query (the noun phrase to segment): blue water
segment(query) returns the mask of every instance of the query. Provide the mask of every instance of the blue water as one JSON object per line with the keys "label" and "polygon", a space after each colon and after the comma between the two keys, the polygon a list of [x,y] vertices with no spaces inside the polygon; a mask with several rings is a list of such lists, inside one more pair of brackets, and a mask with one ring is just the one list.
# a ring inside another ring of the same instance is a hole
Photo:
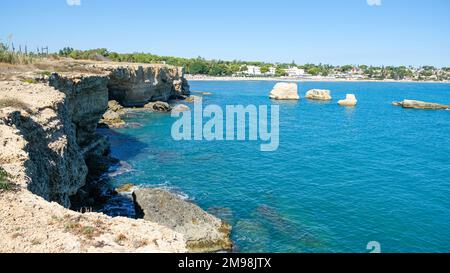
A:
{"label": "blue water", "polygon": [[[390,102],[406,99],[415,99],[450,104],[450,84],[388,83],[334,83],[308,82],[299,84],[299,92],[303,97],[307,90],[314,88],[330,89],[335,99],[329,103],[321,103],[304,100],[297,102],[272,102],[267,97],[275,82],[191,82],[191,90],[208,91],[214,95],[204,97],[204,104],[280,105],[280,147],[276,152],[268,153],[260,152],[259,142],[239,142],[173,141],[170,132],[174,119],[165,114],[137,113],[129,117],[128,121],[138,123],[141,127],[116,130],[111,136],[113,154],[130,164],[134,171],[113,177],[114,185],[130,183],[167,188],[186,195],[204,209],[229,222],[234,227],[232,236],[238,252],[367,252],[366,247],[369,241],[379,241],[382,252],[450,252],[450,111],[408,110],[391,106]],[[357,108],[338,107],[336,100],[344,98],[346,93],[355,93],[359,101]]]}

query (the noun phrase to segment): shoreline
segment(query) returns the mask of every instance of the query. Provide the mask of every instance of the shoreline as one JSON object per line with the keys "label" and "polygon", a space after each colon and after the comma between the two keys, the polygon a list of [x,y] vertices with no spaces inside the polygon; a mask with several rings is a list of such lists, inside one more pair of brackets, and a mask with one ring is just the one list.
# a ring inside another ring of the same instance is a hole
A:
{"label": "shoreline", "polygon": [[266,81],[289,82],[361,82],[365,83],[369,82],[380,83],[425,83],[429,84],[433,83],[438,84],[450,84],[450,81],[424,81],[402,80],[374,80],[364,79],[360,80],[356,79],[342,79],[320,78],[297,78],[263,77],[230,77],[228,76],[224,77],[202,76],[189,76],[185,77],[187,81],[197,82],[204,81]]}

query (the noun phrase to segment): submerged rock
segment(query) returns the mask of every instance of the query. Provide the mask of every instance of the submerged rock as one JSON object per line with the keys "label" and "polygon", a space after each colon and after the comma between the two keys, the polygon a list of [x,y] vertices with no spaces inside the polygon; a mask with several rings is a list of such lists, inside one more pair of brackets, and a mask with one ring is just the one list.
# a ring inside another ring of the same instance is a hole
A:
{"label": "submerged rock", "polygon": [[339,105],[344,106],[356,106],[357,104],[357,100],[355,95],[353,94],[347,94],[345,100],[339,100],[338,103]]}
{"label": "submerged rock", "polygon": [[298,94],[298,88],[296,83],[277,83],[274,87],[269,96],[271,99],[280,100],[298,100],[301,98]]}
{"label": "submerged rock", "polygon": [[139,189],[134,192],[133,195],[137,210],[145,220],[156,223],[169,228],[179,233],[183,234],[187,244],[187,249],[191,252],[214,252],[224,250],[229,250],[233,247],[230,238],[231,226],[219,219],[203,210],[198,206],[184,200],[169,192],[159,189]]}
{"label": "submerged rock", "polygon": [[171,108],[169,104],[165,102],[157,101],[158,102],[153,102],[147,103],[144,107],[144,108],[149,109],[155,112],[170,112],[172,108]]}
{"label": "submerged rock", "polygon": [[329,90],[313,89],[307,92],[305,97],[308,99],[313,100],[332,100],[332,98]]}
{"label": "submerged rock", "polygon": [[412,100],[405,100],[401,102],[394,102],[393,105],[396,106],[400,106],[404,108],[420,109],[433,110],[439,110],[450,109],[450,105],[445,105],[434,103],[420,101]]}
{"label": "submerged rock", "polygon": [[193,95],[190,96],[185,99],[185,102],[190,103],[192,103],[202,100],[202,97]]}

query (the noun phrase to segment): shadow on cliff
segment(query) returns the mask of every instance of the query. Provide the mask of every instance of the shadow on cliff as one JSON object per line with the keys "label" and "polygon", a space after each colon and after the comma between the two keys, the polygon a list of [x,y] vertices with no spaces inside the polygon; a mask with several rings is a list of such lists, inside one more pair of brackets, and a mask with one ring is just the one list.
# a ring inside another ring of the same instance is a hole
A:
{"label": "shadow on cliff", "polygon": [[[71,129],[64,126],[50,133],[48,128],[44,128],[42,124],[38,123],[28,116],[24,116],[19,112],[14,112],[11,117],[12,122],[16,127],[27,142],[24,150],[29,154],[29,159],[24,162],[25,170],[26,175],[30,178],[27,187],[33,193],[42,197],[47,200],[56,202],[66,207],[70,206],[69,196],[75,193],[84,180],[87,174],[87,169],[82,156],[79,152],[79,148],[74,139],[69,136],[72,132],[66,131]],[[67,143],[63,141],[65,136]],[[47,123],[51,123],[52,118]]]}

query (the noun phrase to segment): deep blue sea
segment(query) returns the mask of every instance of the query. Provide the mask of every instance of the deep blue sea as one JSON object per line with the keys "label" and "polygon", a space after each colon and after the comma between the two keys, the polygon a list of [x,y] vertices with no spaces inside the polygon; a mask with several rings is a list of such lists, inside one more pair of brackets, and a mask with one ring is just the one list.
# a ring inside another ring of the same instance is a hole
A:
{"label": "deep blue sea", "polygon": [[[238,252],[368,252],[366,246],[371,241],[380,242],[382,252],[450,252],[450,111],[408,110],[392,106],[390,102],[413,99],[450,104],[450,85],[421,83],[307,82],[299,83],[299,92],[303,99],[307,90],[314,88],[330,89],[334,100],[328,103],[303,100],[296,102],[272,102],[267,96],[276,82],[258,81],[232,82],[189,82],[193,91],[212,92],[211,96],[204,96],[204,104],[280,105],[280,146],[276,152],[260,152],[259,142],[239,141],[174,141],[171,136],[171,127],[175,119],[168,114],[136,113],[128,117],[128,122],[141,126],[116,130],[110,134],[113,155],[123,160],[130,171],[114,176],[112,180],[115,187],[125,183],[168,188],[188,198],[204,209],[229,222],[233,227],[232,238]],[[355,93],[360,103],[354,108],[339,107],[336,102],[345,97],[346,93]]]}

